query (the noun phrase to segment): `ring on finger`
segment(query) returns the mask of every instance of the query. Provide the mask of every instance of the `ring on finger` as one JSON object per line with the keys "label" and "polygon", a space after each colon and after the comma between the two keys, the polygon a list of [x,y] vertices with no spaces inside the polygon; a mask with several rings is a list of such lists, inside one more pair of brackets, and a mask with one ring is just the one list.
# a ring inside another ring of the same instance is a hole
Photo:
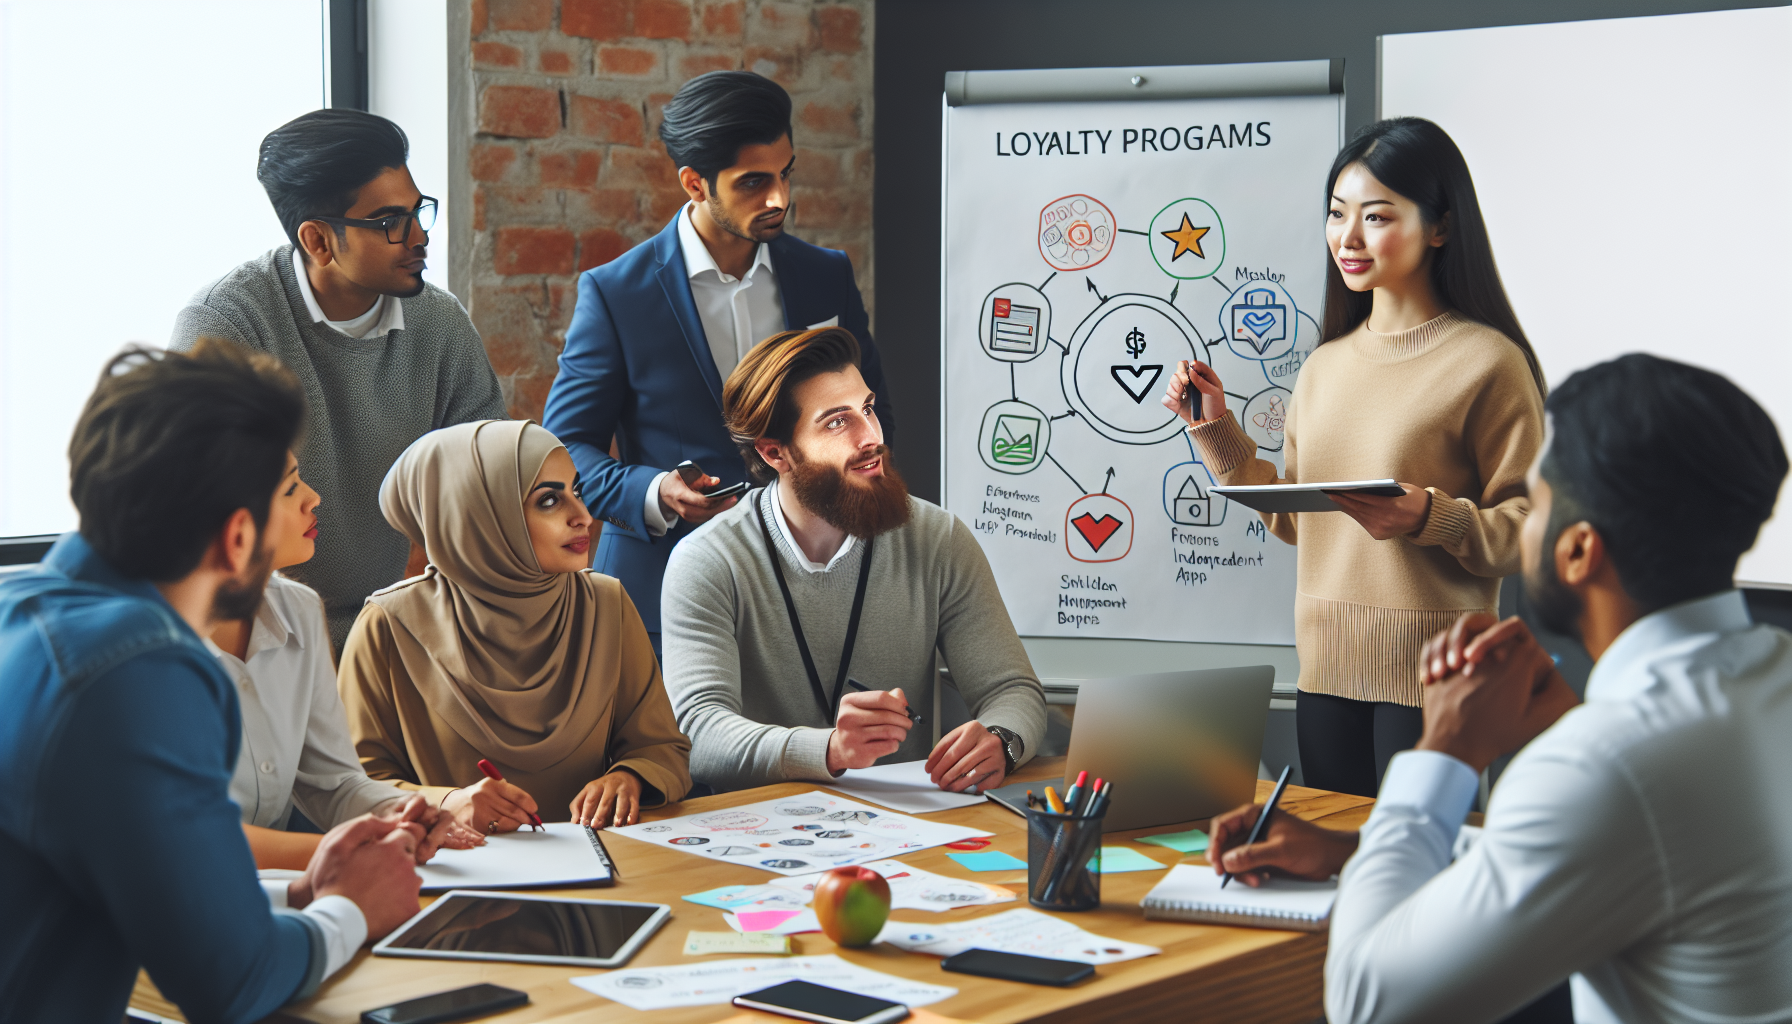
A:
{"label": "ring on finger", "polygon": [[495,832],[499,823],[497,819],[493,819],[488,823],[487,830],[487,834],[495,834]]}

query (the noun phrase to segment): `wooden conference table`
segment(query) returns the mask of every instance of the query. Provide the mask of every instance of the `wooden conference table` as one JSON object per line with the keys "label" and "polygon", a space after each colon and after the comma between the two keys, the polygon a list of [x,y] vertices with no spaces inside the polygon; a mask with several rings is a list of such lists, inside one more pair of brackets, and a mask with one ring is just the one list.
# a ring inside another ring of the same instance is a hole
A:
{"label": "wooden conference table", "polygon": [[[1138,903],[1163,873],[1146,871],[1103,875],[1101,908],[1062,916],[1092,933],[1160,947],[1162,954],[1096,968],[1095,978],[1064,990],[942,972],[936,959],[881,946],[843,950],[820,933],[791,936],[794,955],[837,954],[866,968],[957,988],[960,994],[927,1008],[942,1016],[987,1024],[1026,1021],[1146,1021],[1311,1022],[1321,1017],[1326,935],[1145,920]],[[483,981],[527,991],[530,1005],[482,1020],[497,1022],[655,1022],[659,1024],[710,1024],[742,1013],[727,1004],[641,1012],[588,993],[567,979],[598,972],[588,968],[373,957],[364,950],[310,999],[287,1008],[269,1020],[356,1024],[363,1010]],[[630,961],[630,967],[692,963],[682,952],[687,931],[727,931],[721,911],[681,901],[680,896],[730,884],[764,882],[766,873],[659,848],[618,836],[604,837],[622,880],[610,888],[556,890],[562,894],[670,904],[674,918]],[[935,847],[901,858],[926,871],[1002,884],[1018,893],[1019,902],[934,913],[899,909],[894,919],[945,923],[1027,907],[1024,872],[970,874]],[[1367,820],[1371,799],[1290,786],[1279,807],[1329,827],[1352,830]],[[1027,858],[1023,819],[991,802],[927,816],[994,832],[990,848]],[[643,813],[646,821],[811,792],[816,783],[778,785],[691,800]],[[1127,845],[1165,865],[1206,860],[1128,841],[1131,837],[1206,825],[1199,821],[1107,835],[1105,845]],[[141,973],[131,1005],[178,1020],[178,1013]],[[1020,769],[1014,779],[1057,780],[1063,773],[1063,758],[1042,758]],[[1259,782],[1258,800],[1266,799],[1271,783]]]}

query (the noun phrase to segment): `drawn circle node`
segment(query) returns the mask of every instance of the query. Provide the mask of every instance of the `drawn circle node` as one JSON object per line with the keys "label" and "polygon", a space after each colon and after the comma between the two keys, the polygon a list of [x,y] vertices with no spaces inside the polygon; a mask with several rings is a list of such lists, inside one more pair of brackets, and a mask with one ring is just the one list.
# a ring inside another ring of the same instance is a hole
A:
{"label": "drawn circle node", "polygon": [[1178,308],[1156,296],[1125,294],[1108,297],[1076,328],[1061,367],[1061,383],[1067,401],[1095,430],[1111,440],[1129,444],[1154,444],[1175,436],[1184,426],[1179,417],[1160,403],[1168,379],[1180,360],[1207,360],[1207,350],[1198,333]]}
{"label": "drawn circle node", "polygon": [[1147,234],[1150,250],[1160,269],[1173,278],[1194,280],[1212,276],[1225,261],[1226,251],[1225,229],[1217,210],[1204,200],[1188,197],[1169,203],[1153,217]]}
{"label": "drawn circle node", "polygon": [[1210,493],[1215,480],[1202,462],[1190,461],[1173,465],[1164,477],[1162,491],[1164,509],[1171,522],[1181,526],[1198,527],[1216,527],[1222,525],[1229,502],[1223,496]]}
{"label": "drawn circle node", "polygon": [[1111,252],[1117,228],[1116,218],[1106,205],[1088,195],[1074,194],[1054,200],[1042,209],[1038,229],[1039,250],[1047,263],[1057,270],[1066,271],[1085,270],[1097,265]]}
{"label": "drawn circle node", "polygon": [[1292,296],[1279,283],[1266,280],[1253,280],[1241,284],[1220,308],[1219,325],[1232,352],[1242,358],[1253,361],[1281,360],[1295,348],[1300,332],[1300,317]]}
{"label": "drawn circle node", "polygon": [[986,466],[1001,473],[1019,475],[1030,472],[1042,464],[1050,443],[1050,419],[1043,411],[1027,403],[1018,401],[1003,401],[991,406],[984,415],[978,438],[978,454]]}
{"label": "drawn circle node", "polygon": [[[1129,506],[1118,498],[1106,493],[1087,494],[1071,504],[1067,510],[1065,534],[1067,550],[1072,558],[1084,562],[1112,562],[1123,558],[1130,552],[1134,532],[1133,513]],[[1082,596],[1101,599],[1105,592],[1092,590]]]}
{"label": "drawn circle node", "polygon": [[1285,422],[1292,399],[1292,392],[1279,386],[1271,386],[1253,396],[1241,412],[1239,419],[1241,425],[1247,434],[1260,448],[1270,451],[1279,451],[1283,448]]}
{"label": "drawn circle node", "polygon": [[1024,283],[1009,283],[996,288],[985,297],[980,306],[978,337],[985,354],[996,360],[1017,363],[1030,361],[1042,353],[1049,343],[1051,324],[1051,305],[1040,290]]}

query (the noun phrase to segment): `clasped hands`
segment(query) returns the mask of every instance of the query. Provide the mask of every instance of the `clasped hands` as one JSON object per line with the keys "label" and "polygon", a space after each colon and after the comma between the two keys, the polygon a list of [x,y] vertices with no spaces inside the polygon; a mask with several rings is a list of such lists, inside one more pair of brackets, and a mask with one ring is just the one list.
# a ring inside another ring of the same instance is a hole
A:
{"label": "clasped hands", "polygon": [[[901,688],[886,691],[875,690],[845,694],[827,747],[827,768],[836,775],[846,770],[871,767],[878,759],[899,749],[914,723],[908,716],[908,704]],[[924,764],[935,786],[950,792],[961,792],[975,786],[982,792],[1001,785],[1006,773],[1006,758],[1002,741],[979,722],[968,722],[942,737]]]}
{"label": "clasped hands", "polygon": [[[1522,621],[1514,617],[1502,621],[1487,613],[1470,613],[1427,643],[1420,656],[1420,679],[1424,689],[1424,733],[1416,748],[1451,755],[1479,773],[1499,756],[1519,750],[1579,702],[1549,656]],[[1272,870],[1300,878],[1325,879],[1339,872],[1357,847],[1357,833],[1330,830],[1285,813],[1276,814],[1257,843],[1242,847],[1262,808],[1252,803],[1214,818],[1208,857],[1217,872],[1230,872],[1246,885],[1260,886]]]}

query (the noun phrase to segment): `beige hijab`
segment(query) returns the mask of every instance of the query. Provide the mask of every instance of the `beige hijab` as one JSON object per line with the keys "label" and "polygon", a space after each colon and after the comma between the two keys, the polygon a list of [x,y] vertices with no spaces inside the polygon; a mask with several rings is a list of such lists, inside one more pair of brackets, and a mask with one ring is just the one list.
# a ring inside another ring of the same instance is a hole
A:
{"label": "beige hijab", "polygon": [[523,503],[547,456],[563,446],[551,433],[528,421],[490,420],[457,425],[425,434],[401,455],[382,483],[380,504],[387,521],[424,549],[430,564],[423,579],[370,597],[392,619],[397,656],[430,708],[469,744],[501,765],[533,773],[549,769],[584,744],[619,685],[621,609],[604,600],[590,573],[542,573],[528,534]]}

